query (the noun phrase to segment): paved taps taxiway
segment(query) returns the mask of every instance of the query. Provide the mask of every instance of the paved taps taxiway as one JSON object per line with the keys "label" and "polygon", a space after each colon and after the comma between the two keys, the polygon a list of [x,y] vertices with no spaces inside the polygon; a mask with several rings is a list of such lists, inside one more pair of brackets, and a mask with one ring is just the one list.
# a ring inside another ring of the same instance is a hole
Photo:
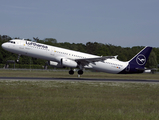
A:
{"label": "paved taps taxiway", "polygon": [[36,77],[0,77],[0,81],[5,80],[20,80],[18,81],[23,80],[30,81],[34,80],[39,81],[85,81],[100,82],[128,82],[143,83],[159,83],[159,80],[145,80],[129,79],[105,79],[89,78],[44,78],[38,77],[40,78]]}

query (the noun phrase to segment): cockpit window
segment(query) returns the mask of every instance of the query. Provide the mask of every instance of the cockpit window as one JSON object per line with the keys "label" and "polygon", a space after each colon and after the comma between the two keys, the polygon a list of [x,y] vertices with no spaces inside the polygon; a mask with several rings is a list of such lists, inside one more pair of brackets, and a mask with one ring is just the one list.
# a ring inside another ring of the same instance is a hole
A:
{"label": "cockpit window", "polygon": [[11,43],[15,44],[15,42],[13,41],[9,41],[9,43]]}

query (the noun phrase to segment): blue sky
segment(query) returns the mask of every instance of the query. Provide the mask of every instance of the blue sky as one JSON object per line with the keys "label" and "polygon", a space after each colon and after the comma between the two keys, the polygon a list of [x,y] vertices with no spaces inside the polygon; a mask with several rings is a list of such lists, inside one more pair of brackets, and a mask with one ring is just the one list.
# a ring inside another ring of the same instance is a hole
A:
{"label": "blue sky", "polygon": [[50,38],[55,38],[59,42],[82,43],[84,44],[88,42],[97,42],[105,44],[111,44],[124,47],[141,46],[146,46],[159,47],[159,0],[97,0],[44,0],[1,0],[0,9],[0,35],[8,35],[13,38],[16,37],[33,39],[33,37],[38,37],[39,39]]}

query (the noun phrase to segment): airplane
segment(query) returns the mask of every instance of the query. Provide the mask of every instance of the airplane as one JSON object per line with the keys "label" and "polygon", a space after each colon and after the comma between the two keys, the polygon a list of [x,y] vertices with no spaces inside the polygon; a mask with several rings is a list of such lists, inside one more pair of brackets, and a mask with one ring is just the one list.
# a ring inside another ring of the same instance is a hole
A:
{"label": "airplane", "polygon": [[128,61],[121,61],[117,59],[117,56],[99,56],[80,52],[62,48],[48,45],[35,42],[31,41],[16,39],[14,39],[2,44],[2,48],[8,51],[19,55],[18,56],[17,63],[19,60],[20,55],[30,56],[31,57],[43,59],[48,61],[48,64],[52,66],[61,68],[64,67],[68,67],[70,68],[69,73],[71,75],[75,74],[73,68],[79,68],[78,73],[80,75],[82,75],[85,68],[89,68],[94,70],[97,71],[109,73],[118,74],[126,74],[139,73],[143,73],[145,69],[145,65],[152,49],[152,47],[147,46],[144,48],[137,54],[131,59]]}

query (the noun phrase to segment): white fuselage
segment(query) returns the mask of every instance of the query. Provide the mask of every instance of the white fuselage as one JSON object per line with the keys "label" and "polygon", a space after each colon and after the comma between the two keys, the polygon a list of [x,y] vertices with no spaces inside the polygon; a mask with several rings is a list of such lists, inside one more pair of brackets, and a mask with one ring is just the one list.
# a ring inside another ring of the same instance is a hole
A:
{"label": "white fuselage", "polygon": [[[48,45],[43,44],[29,41],[23,40],[10,40],[12,41],[2,44],[2,47],[8,51],[12,52],[13,53],[24,55],[36,58],[44,59],[50,61],[60,62],[60,59],[63,58],[73,60],[78,59],[93,58],[100,57],[98,56],[89,54],[75,51],[62,48]],[[114,59],[107,59],[103,61],[94,62],[90,62],[87,66],[84,66],[82,67],[91,68],[98,71],[110,73],[118,73],[123,70],[128,66],[128,62],[123,62],[118,60],[118,59],[112,58]]]}

